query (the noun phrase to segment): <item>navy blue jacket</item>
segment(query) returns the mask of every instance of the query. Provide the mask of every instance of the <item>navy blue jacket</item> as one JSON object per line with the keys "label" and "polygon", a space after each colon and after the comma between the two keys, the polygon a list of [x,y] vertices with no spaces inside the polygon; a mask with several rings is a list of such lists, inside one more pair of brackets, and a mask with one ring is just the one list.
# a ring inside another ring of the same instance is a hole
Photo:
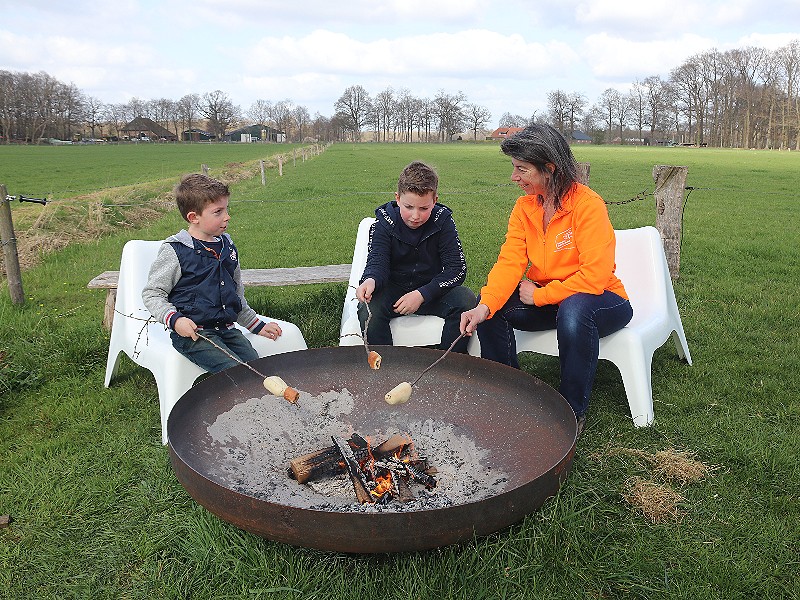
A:
{"label": "navy blue jacket", "polygon": [[155,319],[174,331],[176,320],[184,315],[200,326],[207,327],[237,323],[253,333],[257,333],[266,325],[248,304],[244,296],[237,250],[228,234],[220,235],[221,249],[218,256],[206,249],[206,244],[192,238],[185,229],[165,240],[151,266],[147,282],[142,292],[143,302]]}
{"label": "navy blue jacket", "polygon": [[374,278],[377,292],[389,281],[407,292],[419,290],[426,302],[438,299],[449,289],[463,284],[467,271],[465,256],[452,215],[452,211],[446,206],[438,203],[434,205],[430,219],[416,230],[410,228],[402,221],[397,201],[392,201],[376,209],[376,221],[370,229],[367,263],[361,279]]}
{"label": "navy blue jacket", "polygon": [[205,327],[234,323],[242,309],[242,304],[238,294],[234,273],[239,263],[236,249],[228,237],[222,236],[222,247],[219,259],[196,242],[192,249],[179,242],[171,242],[181,267],[182,276],[170,293],[168,298],[182,315],[190,318],[197,324]]}

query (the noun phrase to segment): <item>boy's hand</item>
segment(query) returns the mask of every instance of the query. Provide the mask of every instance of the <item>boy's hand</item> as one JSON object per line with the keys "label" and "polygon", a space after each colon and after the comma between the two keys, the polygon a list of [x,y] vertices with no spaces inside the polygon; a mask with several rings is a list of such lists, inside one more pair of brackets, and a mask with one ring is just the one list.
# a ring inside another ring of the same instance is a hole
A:
{"label": "boy's hand", "polygon": [[487,319],[489,312],[489,307],[484,304],[479,304],[476,307],[461,314],[460,331],[468,335],[472,335],[478,325]]}
{"label": "boy's hand", "polygon": [[188,337],[197,342],[198,336],[196,335],[197,325],[192,320],[187,317],[179,317],[175,323],[175,332],[184,337]]}
{"label": "boy's hand", "polygon": [[405,294],[398,299],[393,306],[395,312],[404,315],[414,314],[424,302],[424,299],[422,295],[418,290],[414,290]]}
{"label": "boy's hand", "polygon": [[281,328],[277,323],[273,322],[269,322],[259,331],[258,335],[271,339],[275,340],[281,336],[282,332]]}
{"label": "boy's hand", "polygon": [[372,278],[367,278],[356,290],[356,296],[359,301],[367,303],[371,301],[373,293],[375,289],[375,280]]}

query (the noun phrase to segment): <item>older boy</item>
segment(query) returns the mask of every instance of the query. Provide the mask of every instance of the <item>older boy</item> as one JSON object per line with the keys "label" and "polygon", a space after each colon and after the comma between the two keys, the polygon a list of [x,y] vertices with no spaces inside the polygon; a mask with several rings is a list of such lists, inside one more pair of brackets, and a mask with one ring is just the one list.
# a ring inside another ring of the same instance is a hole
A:
{"label": "older boy", "polygon": [[[462,284],[466,277],[466,263],[462,247],[450,209],[437,202],[438,176],[432,168],[421,162],[412,162],[400,174],[395,200],[380,206],[375,212],[377,221],[371,226],[366,267],[355,295],[363,303],[358,307],[362,331],[371,311],[367,333],[368,343],[376,345],[393,345],[389,321],[397,316],[414,314],[439,316],[445,320],[439,348],[446,349],[460,336],[460,313],[476,306],[476,295]],[[467,353],[467,339],[463,338],[454,346],[453,351]]]}
{"label": "older boy", "polygon": [[166,239],[150,269],[147,283],[142,292],[144,304],[154,317],[171,330],[170,337],[176,350],[207,371],[214,373],[239,364],[223,352],[197,335],[198,331],[245,362],[259,358],[256,351],[234,323],[238,323],[253,333],[272,339],[279,337],[282,332],[277,323],[264,323],[247,303],[244,296],[237,250],[226,230],[230,218],[228,207],[230,193],[227,185],[201,174],[191,174],[183,177],[175,189],[176,203],[181,214],[188,223],[188,228]]}

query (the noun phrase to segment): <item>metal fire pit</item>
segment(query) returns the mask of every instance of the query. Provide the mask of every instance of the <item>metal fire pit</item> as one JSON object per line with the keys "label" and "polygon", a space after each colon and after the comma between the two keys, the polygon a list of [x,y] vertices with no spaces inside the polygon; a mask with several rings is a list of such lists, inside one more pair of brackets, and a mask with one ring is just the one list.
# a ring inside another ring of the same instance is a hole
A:
{"label": "metal fire pit", "polygon": [[[266,395],[261,379],[242,365],[210,377],[189,390],[176,404],[168,419],[169,452],[177,478],[196,501],[220,518],[256,535],[285,543],[324,550],[357,553],[375,553],[422,550],[465,541],[506,528],[540,507],[546,499],[556,493],[569,472],[575,448],[576,426],[574,415],[566,401],[552,388],[522,371],[467,355],[451,354],[425,375],[414,388],[410,402],[394,407],[384,403],[384,394],[402,381],[412,381],[442,353],[436,350],[401,347],[377,347],[384,360],[378,371],[369,369],[363,346],[310,349],[263,358],[251,363],[266,375],[277,374],[302,393],[315,395],[347,387],[353,398],[353,409],[346,417],[351,431],[366,434],[393,426],[403,431],[406,421],[426,419],[448,424],[489,452],[486,459],[495,470],[506,474],[504,483],[486,498],[445,507],[407,512],[365,512],[358,510],[324,510],[306,508],[284,498],[266,498],[241,490],[241,483],[219,466],[232,453],[249,451],[233,437],[223,452],[209,433],[209,427],[220,416],[249,400]],[[297,448],[296,456],[331,445],[330,437],[321,436],[315,448]],[[278,476],[285,478],[286,464],[279,465]],[[291,481],[301,495],[307,487]],[[287,430],[286,439],[291,440],[292,432]]]}

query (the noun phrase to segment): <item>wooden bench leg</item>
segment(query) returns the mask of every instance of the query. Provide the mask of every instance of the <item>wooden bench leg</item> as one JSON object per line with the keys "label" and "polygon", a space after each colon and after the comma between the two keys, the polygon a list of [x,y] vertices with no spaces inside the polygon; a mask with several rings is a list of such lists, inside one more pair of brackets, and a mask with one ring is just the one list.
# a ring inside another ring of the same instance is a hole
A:
{"label": "wooden bench leg", "polygon": [[111,331],[114,317],[115,306],[117,294],[117,288],[111,288],[107,290],[104,311],[103,326],[106,330]]}

